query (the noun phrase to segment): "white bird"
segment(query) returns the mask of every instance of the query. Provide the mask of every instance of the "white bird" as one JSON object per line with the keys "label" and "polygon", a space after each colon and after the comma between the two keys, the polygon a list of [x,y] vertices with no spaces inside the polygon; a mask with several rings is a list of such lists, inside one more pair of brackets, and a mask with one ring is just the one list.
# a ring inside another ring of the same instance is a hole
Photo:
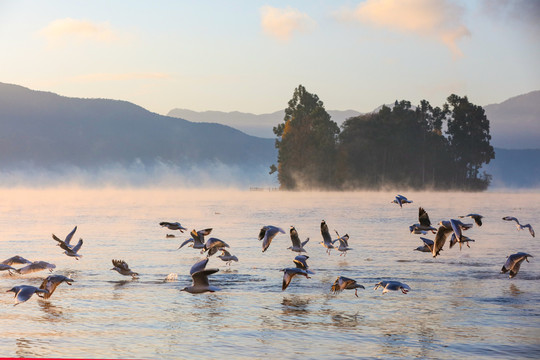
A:
{"label": "white bird", "polygon": [[37,295],[47,300],[54,292],[57,287],[63,282],[71,286],[74,280],[62,275],[49,275],[42,283],[39,288],[47,291],[43,293],[37,293]]}
{"label": "white bird", "polygon": [[470,213],[468,214],[463,216],[459,216],[459,218],[469,217],[473,219],[478,226],[482,226],[482,220],[483,216],[475,213]]}
{"label": "white bird", "polygon": [[222,251],[221,255],[216,256],[226,263],[226,265],[231,265],[232,261],[234,261],[238,262],[238,260],[237,256],[233,255],[225,249],[223,248],[220,250]]}
{"label": "white bird", "polygon": [[304,276],[309,279],[310,277],[307,271],[307,270],[302,269],[297,267],[293,268],[287,268],[280,270],[284,272],[283,280],[282,285],[282,291],[284,291],[289,285],[292,279],[295,275],[300,275]]}
{"label": "white bird", "polygon": [[301,253],[302,252],[307,252],[304,248],[305,245],[309,242],[309,238],[308,238],[303,242],[300,241],[298,233],[294,226],[290,226],[290,236],[292,244],[292,246],[287,248],[288,249],[292,251]]}
{"label": "white bird", "polygon": [[33,262],[18,255],[16,255],[3,261],[1,264],[8,265],[10,266],[14,264],[30,264]]}
{"label": "white bird", "polygon": [[501,270],[501,273],[504,273],[509,272],[509,278],[512,278],[516,276],[520,268],[521,264],[524,260],[528,262],[528,257],[534,257],[531,255],[526,253],[520,252],[518,252],[518,253],[510,255],[507,259]]}
{"label": "white bird", "polygon": [[414,249],[414,250],[422,252],[433,252],[434,242],[435,241],[422,237],[420,237],[424,244],[423,246],[420,246]]}
{"label": "white bird", "polygon": [[13,292],[15,293],[14,297],[16,298],[16,302],[14,306],[24,302],[30,299],[34,294],[35,293],[45,293],[48,291],[43,289],[38,289],[37,287],[26,285],[20,285],[14,287],[7,291],[8,292]]}
{"label": "white bird", "polygon": [[452,233],[451,238],[449,243],[449,247],[451,248],[457,243],[459,243],[460,249],[461,251],[463,243],[464,244],[466,244],[466,246],[470,248],[469,242],[474,242],[476,241],[464,235],[461,236],[461,239],[458,239],[455,234],[456,233]]}
{"label": "white bird", "polygon": [[297,255],[294,259],[293,261],[296,267],[304,270],[309,274],[314,274],[314,272],[310,270],[309,271],[309,267],[307,263],[307,259],[309,259],[309,256],[305,255],[301,254],[303,255]]}
{"label": "white bird", "polygon": [[355,296],[358,297],[357,293],[357,289],[360,288],[365,289],[364,285],[359,284],[354,280],[343,276],[339,276],[331,287],[331,291],[334,295],[346,289],[354,289],[355,291]]}
{"label": "white bird", "polygon": [[53,232],[52,237],[52,238],[58,242],[60,244],[56,244],[66,251],[74,247],[70,243],[70,242],[73,236],[77,229],[77,226],[75,226],[71,232],[65,237],[65,240],[62,240],[57,237]]}
{"label": "white bird", "polygon": [[410,226],[409,227],[410,232],[416,234],[426,234],[428,230],[432,232],[432,233],[436,233],[437,229],[431,226],[431,222],[427,213],[422,207],[419,207],[419,217],[418,215],[419,222]]}
{"label": "white bird", "polygon": [[349,235],[347,234],[343,235],[345,236],[340,236],[338,232],[334,230],[336,233],[338,237],[338,239],[333,240],[333,243],[339,241],[339,247],[336,249],[341,252],[339,256],[346,256],[348,250],[354,250],[348,246]]}
{"label": "white bird", "polygon": [[262,252],[265,252],[267,250],[275,236],[279,233],[281,233],[285,234],[284,230],[278,227],[270,225],[266,225],[268,226],[263,226],[260,231],[258,237],[259,241],[263,240],[262,247]]}
{"label": "white bird", "polygon": [[327,225],[325,221],[326,220],[322,220],[320,226],[321,230],[321,234],[323,238],[323,241],[319,242],[326,248],[326,252],[330,255],[330,251],[334,248],[332,239]]}
{"label": "white bird", "polygon": [[407,284],[402,283],[398,281],[381,281],[375,285],[374,290],[376,290],[380,287],[384,288],[383,289],[382,295],[390,291],[396,291],[401,290],[403,294],[407,294],[411,289]]}
{"label": "white bird", "polygon": [[194,228],[189,235],[193,236],[189,239],[183,242],[178,249],[182,248],[184,246],[189,243],[193,243],[189,245],[189,247],[193,247],[195,249],[203,249],[204,247],[205,241],[204,237],[208,235],[212,232],[212,228],[209,228],[197,231]]}
{"label": "white bird", "polygon": [[406,204],[414,202],[410,200],[409,200],[404,196],[398,194],[392,202],[391,200],[391,203],[395,203],[399,205],[400,207],[401,208],[403,204]]}
{"label": "white bird", "polygon": [[0,264],[0,271],[6,271],[6,269],[11,277],[12,273],[11,271],[15,271],[15,272],[19,273],[19,270],[12,267],[10,265]]}
{"label": "white bird", "polygon": [[432,250],[433,257],[434,257],[438,256],[444,245],[449,234],[453,232],[451,226],[440,225],[435,236],[434,244]]}
{"label": "white bird", "polygon": [[171,230],[178,230],[183,233],[184,230],[188,230],[186,228],[182,226],[179,222],[164,222],[166,221],[158,223],[163,227],[165,227]]}
{"label": "white bird", "polygon": [[31,273],[47,269],[48,269],[51,273],[55,267],[56,269],[56,265],[43,261],[35,261],[30,264],[26,266],[19,269],[19,273],[24,275],[25,274]]}
{"label": "white bird", "polygon": [[130,269],[128,264],[123,260],[118,260],[114,259],[113,258],[112,263],[114,267],[109,270],[114,270],[121,274],[122,275],[128,276],[132,276],[132,279],[137,278],[139,274],[135,272],[134,272]]}
{"label": "white bird", "polygon": [[209,260],[210,259],[206,258],[193,265],[190,271],[190,274],[192,278],[192,285],[184,288],[180,291],[185,291],[194,294],[208,292],[213,292],[221,290],[216,287],[209,285],[208,276],[215,273],[219,271],[219,269],[206,269],[206,266]]}
{"label": "white bird", "polygon": [[208,252],[207,257],[209,257],[218,252],[220,249],[225,248],[229,248],[230,246],[225,242],[219,239],[215,238],[209,238],[204,245],[203,250],[201,250],[201,253]]}
{"label": "white bird", "polygon": [[74,257],[75,257],[76,260],[78,260],[84,255],[78,254],[78,252],[83,244],[83,239],[79,239],[79,242],[74,247],[70,248],[69,248],[64,252],[67,256]]}
{"label": "white bird", "polygon": [[531,225],[529,224],[522,225],[517,218],[510,216],[506,216],[501,219],[508,221],[515,221],[517,230],[523,230],[527,228],[532,236],[535,237],[535,233]]}

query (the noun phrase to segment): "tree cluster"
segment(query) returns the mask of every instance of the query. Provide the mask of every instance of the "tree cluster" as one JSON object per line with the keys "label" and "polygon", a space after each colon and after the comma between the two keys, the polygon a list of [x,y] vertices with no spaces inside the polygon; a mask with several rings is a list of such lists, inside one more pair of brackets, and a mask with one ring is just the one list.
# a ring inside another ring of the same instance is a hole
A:
{"label": "tree cluster", "polygon": [[415,189],[485,190],[489,184],[491,176],[479,170],[494,157],[494,150],[490,144],[489,123],[482,107],[470,103],[466,96],[450,95],[443,107],[434,107],[425,100],[414,108],[409,101],[396,101],[392,107],[384,106],[378,111],[347,119],[340,129],[327,113],[317,95],[309,93],[301,84],[295,91],[285,112],[284,122],[274,128],[278,153],[278,166],[271,165],[271,173],[277,171],[281,189],[380,189],[386,187],[409,187]]}

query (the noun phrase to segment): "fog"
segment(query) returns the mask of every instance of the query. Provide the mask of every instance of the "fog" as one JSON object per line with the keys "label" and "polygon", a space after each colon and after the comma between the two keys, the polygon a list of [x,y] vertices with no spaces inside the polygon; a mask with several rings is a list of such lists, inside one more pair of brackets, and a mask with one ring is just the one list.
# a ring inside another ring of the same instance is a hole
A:
{"label": "fog", "polygon": [[228,165],[218,162],[209,162],[202,164],[181,166],[155,162],[151,165],[146,165],[137,160],[128,166],[113,164],[90,168],[85,168],[69,165],[61,165],[49,167],[43,167],[33,164],[25,164],[2,169],[0,173],[0,187],[48,187],[71,186],[94,187],[146,187],[173,188],[177,187],[188,188],[213,188],[224,189],[228,188],[247,189],[251,187],[274,188],[279,186],[276,174],[269,175],[269,166],[261,165],[255,167]]}

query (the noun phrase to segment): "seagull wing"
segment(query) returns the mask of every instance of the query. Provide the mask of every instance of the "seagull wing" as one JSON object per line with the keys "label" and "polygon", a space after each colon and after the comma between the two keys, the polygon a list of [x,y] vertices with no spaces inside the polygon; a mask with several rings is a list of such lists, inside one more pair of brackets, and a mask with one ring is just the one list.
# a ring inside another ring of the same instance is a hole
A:
{"label": "seagull wing", "polygon": [[206,258],[198,262],[193,265],[190,271],[190,275],[192,275],[205,269],[206,266],[209,260],[210,259]]}
{"label": "seagull wing", "polygon": [[439,252],[443,247],[450,232],[452,232],[452,229],[449,229],[443,225],[440,225],[438,229],[435,237],[433,249],[432,251],[433,257],[436,257],[439,253]]}
{"label": "seagull wing", "polygon": [[83,244],[83,240],[81,237],[78,242],[76,246],[71,249],[72,252],[76,254],[82,246]]}
{"label": "seagull wing", "polygon": [[419,223],[427,227],[431,226],[431,223],[428,215],[426,211],[421,207],[419,207]]}
{"label": "seagull wing", "polygon": [[219,269],[206,269],[199,271],[192,274],[193,284],[193,286],[209,286],[208,277],[210,275],[219,271]]}
{"label": "seagull wing", "polygon": [[295,228],[291,228],[290,232],[290,236],[293,248],[301,248],[301,242],[299,238],[298,234]]}
{"label": "seagull wing", "polygon": [[73,230],[67,235],[64,242],[65,242],[65,244],[69,246],[70,244],[70,242],[73,236],[77,229],[77,226],[75,226]]}

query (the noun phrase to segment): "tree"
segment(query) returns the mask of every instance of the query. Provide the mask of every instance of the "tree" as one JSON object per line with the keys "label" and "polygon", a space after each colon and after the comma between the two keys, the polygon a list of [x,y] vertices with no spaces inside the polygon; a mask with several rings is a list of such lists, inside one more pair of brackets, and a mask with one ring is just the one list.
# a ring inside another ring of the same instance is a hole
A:
{"label": "tree", "polygon": [[462,97],[452,94],[446,99],[451,109],[447,132],[451,153],[456,164],[455,170],[453,176],[455,184],[472,190],[485,189],[489,184],[490,176],[484,172],[480,177],[479,170],[484,163],[487,164],[495,157],[494,148],[489,144],[491,139],[489,126],[489,122],[482,107],[473,104],[469,102],[466,96]]}
{"label": "tree", "polygon": [[[339,132],[339,128],[326,111],[322,102],[317,95],[310,93],[301,84],[295,90],[292,98],[289,102],[285,113],[284,122],[272,129],[277,136],[275,145],[278,150],[278,178],[281,187],[285,189],[318,188],[334,187],[338,181],[335,176],[336,154],[336,137]],[[271,168],[272,173],[276,168],[274,164]]]}

